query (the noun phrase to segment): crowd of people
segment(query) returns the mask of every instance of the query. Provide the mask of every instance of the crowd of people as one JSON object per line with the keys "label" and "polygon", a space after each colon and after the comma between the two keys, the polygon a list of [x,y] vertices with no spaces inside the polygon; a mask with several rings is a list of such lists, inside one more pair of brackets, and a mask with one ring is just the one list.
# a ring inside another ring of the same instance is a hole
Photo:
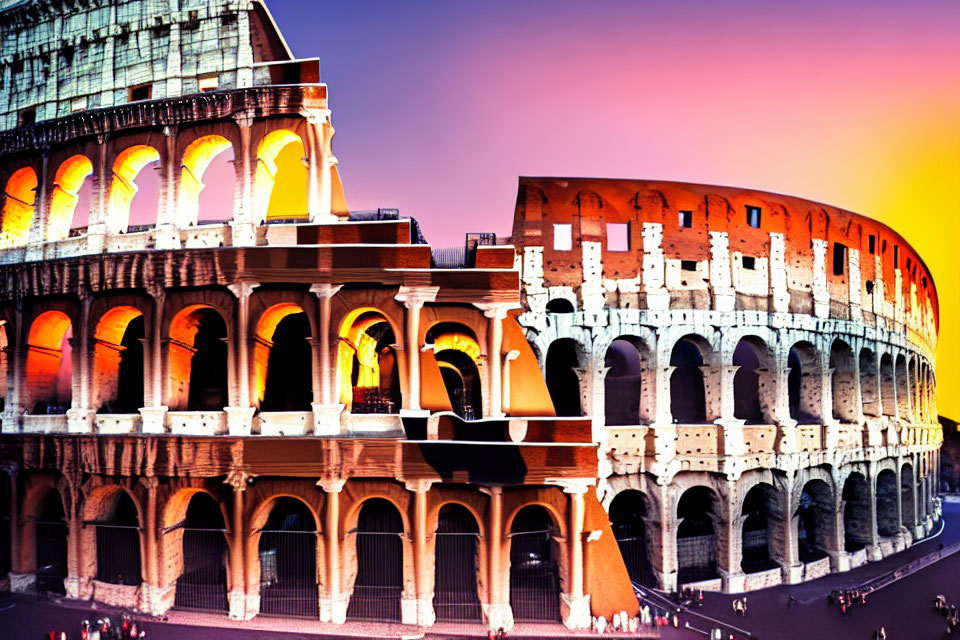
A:
{"label": "crowd of people", "polygon": [[840,608],[843,615],[848,615],[852,616],[854,607],[859,606],[865,606],[867,603],[866,593],[859,589],[834,589],[828,596],[827,602],[829,606],[836,606]]}
{"label": "crowd of people", "polygon": [[960,638],[960,614],[956,605],[950,605],[944,595],[938,594],[934,600],[934,609],[939,613],[946,618],[947,626],[947,638],[954,639]]}
{"label": "crowd of people", "polygon": [[72,640],[76,638],[80,640],[146,640],[146,631],[142,629],[139,623],[128,615],[124,615],[120,624],[113,624],[109,618],[98,619],[93,625],[89,620],[82,621],[79,627],[79,633],[74,635],[62,630],[54,630],[47,633],[46,640]]}

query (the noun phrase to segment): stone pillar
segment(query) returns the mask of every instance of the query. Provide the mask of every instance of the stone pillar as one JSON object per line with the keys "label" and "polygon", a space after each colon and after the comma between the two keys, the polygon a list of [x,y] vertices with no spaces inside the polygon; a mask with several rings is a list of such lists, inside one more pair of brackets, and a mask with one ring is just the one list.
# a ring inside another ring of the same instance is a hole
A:
{"label": "stone pillar", "polygon": [[318,305],[317,310],[319,339],[313,343],[315,350],[314,355],[315,365],[313,372],[315,382],[314,389],[315,393],[312,405],[315,435],[337,435],[340,431],[340,416],[345,406],[334,401],[335,381],[336,377],[330,363],[331,357],[330,335],[331,331],[331,310],[332,298],[343,286],[326,283],[319,283],[311,286],[310,291],[317,297]]}
{"label": "stone pillar", "polygon": [[160,483],[156,477],[146,477],[141,480],[147,489],[146,525],[145,529],[144,580],[141,588],[142,598],[141,609],[145,612],[155,616],[164,614],[173,606],[175,593],[175,584],[165,585],[161,584],[157,535],[157,490]]}
{"label": "stone pillar", "polygon": [[780,539],[781,545],[779,550],[775,550],[774,545],[770,545],[771,552],[780,563],[783,583],[795,584],[803,581],[803,566],[799,559],[798,539],[793,515],[798,507],[794,498],[793,488],[796,477],[795,471],[787,470],[785,475],[774,474],[773,478],[777,492],[776,513],[776,522],[768,525],[777,526],[780,530],[776,537]]}
{"label": "stone pillar", "polygon": [[859,323],[863,321],[862,309],[861,292],[860,250],[851,247],[847,249],[848,267],[849,300],[850,314],[850,319],[855,322]]}
{"label": "stone pillar", "polygon": [[176,226],[177,219],[176,210],[177,205],[176,196],[178,182],[177,171],[180,167],[176,157],[176,143],[177,131],[176,126],[167,125],[163,129],[166,144],[165,154],[162,158],[162,165],[161,204],[158,214],[155,233],[155,243],[157,249],[179,249],[181,245],[180,233]]}
{"label": "stone pillar", "polygon": [[115,39],[121,32],[116,15],[116,5],[109,5],[109,15],[105,21],[107,36],[104,41],[103,63],[100,67],[100,107],[113,106],[115,102],[114,97],[114,71]]}
{"label": "stone pillar", "polygon": [[11,568],[9,576],[12,591],[26,591],[28,588],[14,589],[14,584],[21,585],[27,582],[32,587],[34,576],[23,578],[20,551],[20,524],[18,483],[17,479],[19,468],[11,464],[4,464],[3,469],[10,477],[10,487],[9,502],[10,552]]}
{"label": "stone pillar", "polygon": [[254,62],[254,56],[252,42],[252,32],[250,24],[249,10],[244,9],[237,12],[237,30],[239,35],[237,49],[237,88],[245,88],[254,86],[253,66]]}
{"label": "stone pillar", "polygon": [[785,261],[785,234],[771,232],[770,237],[770,284],[772,297],[773,311],[779,313],[789,312],[790,295],[787,284]]}
{"label": "stone pillar", "polygon": [[490,364],[488,384],[489,396],[488,402],[489,410],[487,417],[494,418],[503,416],[502,405],[503,390],[501,380],[501,360],[502,338],[503,331],[502,322],[506,318],[508,310],[520,306],[515,303],[495,303],[481,302],[473,305],[481,310],[488,319],[488,348],[487,360]]}
{"label": "stone pillar", "polygon": [[89,581],[82,574],[82,562],[83,552],[81,539],[82,535],[82,520],[79,502],[80,492],[75,483],[70,484],[70,510],[65,515],[68,525],[68,548],[67,569],[68,575],[64,580],[66,597],[73,599],[85,599],[89,597],[86,592]]}
{"label": "stone pillar", "polygon": [[831,572],[842,572],[850,569],[849,557],[845,549],[844,516],[844,502],[842,497],[843,487],[839,473],[835,468],[831,473],[833,489],[833,526],[831,531],[829,547],[827,551],[830,557]]}
{"label": "stone pillar", "polygon": [[403,622],[409,624],[416,624],[422,627],[431,626],[436,619],[433,603],[434,593],[432,575],[434,568],[434,562],[427,551],[427,540],[428,534],[427,523],[427,493],[434,481],[427,479],[418,479],[405,481],[406,489],[414,493],[414,517],[413,522],[415,586],[416,590],[415,598],[403,598],[401,602]]}
{"label": "stone pillar", "polygon": [[337,222],[338,218],[331,213],[332,184],[331,167],[337,162],[335,157],[332,164],[328,155],[328,145],[326,128],[329,123],[331,111],[327,109],[303,108],[300,114],[307,120],[308,168],[308,214],[311,222],[326,223]]}
{"label": "stone pillar", "polygon": [[8,334],[8,377],[4,382],[7,386],[7,396],[2,415],[2,433],[17,433],[20,429],[21,416],[29,410],[24,405],[22,388],[25,369],[26,355],[28,348],[22,306],[22,300],[17,299],[15,305],[15,321],[13,325],[7,324]]}
{"label": "stone pillar", "polygon": [[407,355],[408,373],[408,389],[403,398],[405,406],[401,410],[401,415],[424,415],[420,403],[420,365],[419,326],[421,310],[425,302],[433,302],[440,288],[429,286],[413,287],[404,285],[400,287],[395,297],[397,301],[403,303],[407,310],[405,344],[404,349]]}
{"label": "stone pillar", "polygon": [[90,345],[92,338],[89,318],[92,299],[90,292],[86,290],[82,290],[80,295],[81,309],[80,325],[72,343],[74,347],[79,346],[79,357],[73,359],[76,364],[73,369],[73,375],[76,382],[72,387],[79,392],[77,397],[72,398],[71,407],[67,412],[68,433],[89,433],[93,431],[95,414],[89,407],[90,397],[90,384],[91,368]]}
{"label": "stone pillar", "polygon": [[[811,244],[814,255],[813,286],[814,310],[815,316],[819,318],[829,318],[830,302],[829,292],[827,288],[826,263],[827,241],[822,239],[812,239]],[[826,353],[830,353],[828,349]]]}
{"label": "stone pillar", "polygon": [[509,415],[511,404],[511,362],[521,355],[519,350],[511,350],[503,356],[503,382],[502,409],[505,415]]}
{"label": "stone pillar", "polygon": [[229,435],[250,435],[255,408],[251,406],[250,389],[249,356],[249,298],[255,288],[259,286],[259,282],[242,281],[226,287],[238,298],[236,332],[234,343],[237,354],[237,366],[236,381],[237,385],[236,406],[226,407]]}
{"label": "stone pillar", "polygon": [[509,600],[509,591],[504,592],[504,587],[509,585],[509,570],[501,558],[504,534],[503,527],[503,502],[502,487],[480,488],[480,490],[490,496],[488,535],[488,565],[487,570],[488,602],[481,603],[488,627],[492,630],[502,629],[509,631],[514,625],[512,610]]}
{"label": "stone pillar", "polygon": [[252,211],[253,196],[252,191],[254,176],[252,168],[252,158],[251,129],[254,119],[253,113],[244,111],[233,116],[239,130],[240,138],[239,157],[235,159],[236,182],[235,207],[231,225],[233,246],[256,246],[256,227],[266,217],[266,212],[256,212]]}
{"label": "stone pillar", "polygon": [[162,326],[165,302],[165,291],[161,286],[148,287],[148,291],[154,302],[149,352],[152,359],[152,367],[150,380],[145,380],[144,389],[151,387],[151,406],[138,409],[142,417],[142,433],[165,433],[165,418],[168,407],[163,404],[163,374],[162,341]]}
{"label": "stone pillar", "polygon": [[584,495],[590,487],[584,481],[563,483],[563,491],[569,495],[569,534],[567,538],[569,556],[568,565],[567,593],[561,593],[561,613],[564,625],[569,629],[589,629],[591,625],[590,595],[584,594],[583,543],[583,529],[585,508]]}
{"label": "stone pillar", "polygon": [[791,417],[789,402],[789,377],[790,369],[787,365],[790,346],[785,342],[782,331],[777,331],[777,338],[776,359],[772,371],[765,371],[760,374],[761,383],[765,382],[768,386],[774,388],[775,395],[772,412],[774,420],[778,427],[778,452],[782,454],[796,453],[798,449],[796,437],[796,429],[797,421]]}
{"label": "stone pillar", "polygon": [[182,63],[180,44],[180,24],[176,22],[172,22],[169,26],[169,42],[167,52],[166,71],[166,97],[170,98],[182,95],[181,61]]}
{"label": "stone pillar", "polygon": [[345,479],[329,477],[317,480],[317,486],[321,487],[325,493],[324,543],[327,554],[326,563],[327,570],[326,583],[326,597],[320,598],[320,618],[322,622],[344,623],[349,602],[349,594],[343,592],[341,573],[340,540],[340,495],[345,484]]}
{"label": "stone pillar", "polygon": [[246,537],[244,517],[244,493],[252,476],[238,466],[233,466],[223,482],[233,488],[233,511],[231,521],[229,559],[230,565],[231,587],[228,597],[230,618],[236,620],[249,620],[259,613],[259,594],[247,593],[246,576]]}
{"label": "stone pillar", "polygon": [[745,575],[741,569],[742,553],[742,530],[745,517],[740,514],[739,504],[737,500],[736,481],[728,480],[722,485],[723,493],[721,498],[724,502],[724,510],[727,517],[720,519],[714,518],[714,526],[717,531],[718,557],[718,571],[722,580],[723,591],[727,593],[739,593],[745,590]]}
{"label": "stone pillar", "polygon": [[[722,428],[723,446],[723,456],[741,456],[746,454],[746,448],[743,433],[744,420],[735,418],[734,411],[734,379],[740,365],[719,365],[712,367],[700,367],[704,371],[705,387],[707,396],[708,418],[710,417],[710,405],[719,405],[719,417],[713,421]],[[714,398],[712,403],[710,396],[715,393],[719,394],[719,398]]]}
{"label": "stone pillar", "polygon": [[732,285],[732,278],[729,251],[729,238],[727,232],[720,232],[710,231],[709,236],[711,247],[710,274],[710,281],[714,299],[714,309],[723,312],[732,312],[735,308],[736,293]]}
{"label": "stone pillar", "polygon": [[[659,572],[661,589],[667,592],[672,592],[678,590],[678,564],[677,541],[677,522],[670,495],[669,486],[658,484],[657,488],[658,492],[657,496],[660,545],[651,545],[651,550],[655,557],[658,552],[661,554]],[[657,558],[652,558],[652,562],[656,564]]]}
{"label": "stone pillar", "polygon": [[876,464],[872,461],[868,461],[868,471],[866,480],[869,488],[869,511],[870,541],[867,547],[868,558],[872,561],[877,561],[882,560],[883,556],[879,541],[877,517],[876,473]]}
{"label": "stone pillar", "polygon": [[663,225],[659,223],[644,222],[642,226],[643,249],[642,258],[642,281],[648,309],[653,310],[665,310],[670,308],[670,295],[665,286],[665,257],[662,247]]}

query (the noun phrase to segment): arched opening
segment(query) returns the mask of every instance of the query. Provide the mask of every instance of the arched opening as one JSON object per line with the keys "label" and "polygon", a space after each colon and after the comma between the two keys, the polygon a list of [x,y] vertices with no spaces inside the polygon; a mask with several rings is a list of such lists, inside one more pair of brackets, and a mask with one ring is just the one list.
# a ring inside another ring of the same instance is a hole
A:
{"label": "arched opening", "polygon": [[582,415],[580,386],[576,370],[579,366],[578,348],[575,342],[569,339],[560,339],[551,343],[546,356],[545,373],[545,378],[549,393],[555,409],[556,415],[562,417],[578,417]]}
{"label": "arched opening", "polygon": [[8,353],[10,350],[7,329],[8,326],[5,320],[0,320],[0,412],[5,408],[7,392],[8,376]]}
{"label": "arched opening", "polygon": [[856,392],[856,375],[853,351],[848,344],[840,340],[834,340],[831,349],[829,365],[832,370],[832,386],[833,418],[842,422],[852,423],[857,421],[857,403],[859,398]]}
{"label": "arched opening", "polygon": [[401,536],[404,532],[402,518],[394,505],[387,500],[380,498],[371,498],[363,503],[360,511],[356,530],[357,574],[347,612],[347,618],[384,621],[399,621],[401,617],[400,601],[403,584],[403,552]]}
{"label": "arched opening", "polygon": [[167,402],[171,410],[206,411],[221,411],[227,404],[227,328],[222,316],[210,306],[194,305],[182,310],[175,316],[170,325],[169,360],[169,381],[170,397]]}
{"label": "arched opening", "polygon": [[298,305],[280,304],[266,311],[258,324],[254,349],[254,369],[257,398],[262,411],[310,411],[313,400],[312,384],[313,372],[310,338],[311,330],[307,316]]}
{"label": "arched opening", "polygon": [[96,525],[97,581],[112,584],[141,586],[140,525],[137,509],[131,497],[126,491],[120,490],[108,499],[103,515]]}
{"label": "arched opening", "polygon": [[831,525],[834,517],[832,491],[829,485],[822,480],[811,480],[804,485],[797,510],[798,528],[798,549],[800,561],[804,563],[814,562],[827,556],[827,552],[831,544]]}
{"label": "arched opening", "polygon": [[861,349],[859,357],[859,368],[861,395],[862,410],[865,415],[872,416],[877,416],[881,415],[878,367],[875,353],[868,349]]}
{"label": "arched opening", "polygon": [[854,552],[864,548],[871,540],[870,491],[865,479],[860,473],[852,473],[847,479],[843,488],[842,498],[844,502],[844,539],[846,552]]}
{"label": "arched opening", "polygon": [[669,365],[674,368],[670,380],[671,414],[675,423],[686,424],[702,424],[706,422],[705,388],[702,368],[705,363],[703,353],[696,337],[688,337],[681,339],[673,346]]}
{"label": "arched opening", "polygon": [[905,420],[909,420],[910,412],[910,399],[908,387],[908,381],[906,361],[905,357],[901,355],[896,358],[895,366],[896,386],[896,397],[899,417]]}
{"label": "arched opening", "polygon": [[901,471],[901,481],[900,492],[902,524],[908,528],[911,534],[916,526],[916,507],[914,499],[914,473],[912,465],[908,463],[902,466]]}
{"label": "arched opening", "polygon": [[575,312],[574,304],[569,300],[565,298],[553,298],[546,303],[546,310],[548,313],[563,314],[571,314]]}
{"label": "arched opening", "polygon": [[340,334],[338,353],[338,363],[341,384],[340,401],[351,413],[397,413],[402,406],[402,401],[397,354],[398,344],[392,327],[383,315],[375,311],[363,311],[352,321],[345,322]]}
{"label": "arched opening", "polygon": [[227,565],[229,556],[226,535],[226,528],[219,505],[209,494],[198,492],[191,497],[185,518],[182,523],[182,572],[177,580],[174,606],[179,609],[205,611],[227,611]]}
{"label": "arched opening", "polygon": [[[151,227],[155,224],[159,201],[159,152],[152,147],[144,145],[135,145],[124,150],[117,156],[112,169],[113,176],[108,199],[107,225],[107,233],[118,234],[144,227]],[[143,171],[149,166],[154,170]]]}
{"label": "arched opening", "polygon": [[650,561],[645,522],[647,511],[646,502],[642,493],[635,490],[627,490],[619,493],[610,504],[609,515],[614,535],[616,539],[625,565],[632,582],[652,588],[659,586]]}
{"label": "arched opening", "polygon": [[277,130],[271,132],[264,137],[258,146],[256,158],[257,163],[254,180],[253,205],[253,219],[260,224],[267,219],[289,219],[304,218],[308,217],[307,202],[307,190],[308,182],[306,154],[301,137],[289,130]]}
{"label": "arched opening", "polygon": [[880,387],[882,410],[883,415],[895,417],[897,413],[897,408],[895,394],[895,378],[892,358],[890,354],[886,353],[882,355],[880,362]]}
{"label": "arched opening", "polygon": [[889,469],[885,469],[878,474],[876,482],[876,513],[878,532],[879,536],[894,536],[899,532],[900,524],[900,516],[898,512],[899,492],[895,472]]}
{"label": "arched opening", "polygon": [[510,603],[515,621],[560,621],[559,603],[560,584],[554,541],[555,529],[547,509],[537,505],[530,505],[521,509],[513,519],[510,534]]}
{"label": "arched opening", "polygon": [[85,155],[75,155],[61,163],[55,174],[47,226],[47,241],[59,241],[69,236],[72,229],[85,228],[89,221],[89,212],[92,188],[92,179],[88,179],[93,173],[93,164]]}
{"label": "arched opening", "polygon": [[296,498],[282,497],[276,500],[261,532],[259,544],[261,613],[267,615],[289,616],[315,619],[319,617],[318,603],[317,542],[319,533],[314,516],[306,505]]}
{"label": "arched opening", "polygon": [[750,489],[745,497],[741,513],[743,520],[741,539],[742,549],[741,568],[746,573],[754,573],[775,568],[778,566],[771,556],[771,543],[775,543],[769,524],[770,515],[776,510],[776,496],[774,488],[768,484],[758,484]]}
{"label": "arched opening", "polygon": [[183,228],[205,222],[226,222],[232,218],[233,210],[235,175],[233,146],[226,138],[216,135],[206,135],[195,140],[185,149],[181,163],[181,177],[179,185],[178,210],[178,227]]}
{"label": "arched opening", "polygon": [[36,560],[37,593],[52,593],[65,595],[64,579],[68,576],[67,560],[68,548],[68,529],[61,494],[55,489],[50,489],[44,498],[34,523],[34,532]]}
{"label": "arched opening", "polygon": [[604,381],[605,397],[605,421],[607,425],[638,425],[641,421],[641,395],[644,360],[650,356],[645,345],[641,342],[625,338],[616,338],[607,349],[604,361],[608,371]]}
{"label": "arched opening", "polygon": [[11,480],[10,476],[5,472],[0,469],[0,576],[5,575],[12,570],[11,539],[11,512],[10,508]]}
{"label": "arched opening", "polygon": [[26,370],[26,376],[24,388],[25,394],[32,402],[32,413],[36,415],[47,414],[65,414],[71,404],[72,394],[72,352],[70,342],[72,335],[70,318],[60,311],[48,311],[40,314],[33,322],[28,335]]}
{"label": "arched opening", "polygon": [[764,422],[764,417],[760,397],[760,375],[761,364],[756,346],[746,339],[741,339],[736,346],[733,356],[732,365],[739,367],[734,376],[734,416],[738,419],[745,420],[747,424],[760,424]]}
{"label": "arched opening", "polygon": [[29,230],[32,224],[36,207],[36,195],[38,184],[36,172],[31,167],[24,167],[14,172],[9,178],[5,187],[3,207],[0,223],[0,248],[5,248],[23,245],[27,242]]}
{"label": "arched opening", "polygon": [[917,374],[916,357],[911,357],[908,362],[907,366],[908,378],[908,393],[910,394],[911,406],[911,420],[915,423],[920,422],[919,393],[917,378]]}
{"label": "arched opening", "polygon": [[790,413],[790,417],[801,424],[820,424],[820,415],[821,389],[819,357],[813,345],[808,342],[802,341],[795,344],[790,350],[788,357],[788,390]]}
{"label": "arched opening", "polygon": [[466,420],[478,419],[483,417],[481,383],[477,362],[480,358],[480,347],[474,333],[468,327],[455,323],[444,322],[435,325],[426,333],[425,344],[434,344],[434,355],[437,360],[451,406],[456,414]]}
{"label": "arched opening", "polygon": [[435,561],[435,587],[433,604],[437,621],[482,621],[482,613],[477,587],[477,575],[480,570],[478,553],[479,528],[475,518],[466,507],[455,504],[447,504],[442,507],[438,515],[438,525],[436,533]]}
{"label": "arched opening", "polygon": [[678,579],[679,584],[719,578],[717,563],[717,538],[713,522],[717,516],[715,510],[718,500],[715,493],[707,487],[695,486],[684,492],[678,502],[677,511],[678,522],[677,535]]}
{"label": "arched opening", "polygon": [[145,336],[144,320],[140,311],[131,307],[116,307],[105,313],[97,324],[94,336],[94,405],[100,413],[135,414],[144,404],[144,361],[142,340]]}

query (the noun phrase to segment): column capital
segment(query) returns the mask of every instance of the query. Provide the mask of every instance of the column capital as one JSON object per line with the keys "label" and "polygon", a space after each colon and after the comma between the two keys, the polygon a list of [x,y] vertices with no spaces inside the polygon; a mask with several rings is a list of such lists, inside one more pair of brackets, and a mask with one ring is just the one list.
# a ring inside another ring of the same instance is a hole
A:
{"label": "column capital", "polygon": [[251,127],[254,121],[254,115],[252,111],[244,110],[233,114],[231,117],[240,128],[247,128]]}
{"label": "column capital", "polygon": [[522,308],[519,302],[474,302],[473,305],[483,312],[484,316],[496,320],[501,320],[505,318],[509,310]]}
{"label": "column capital", "polygon": [[237,492],[241,492],[245,491],[247,484],[257,476],[250,473],[244,468],[240,466],[234,466],[229,471],[224,480],[224,484],[228,484]]}
{"label": "column capital", "polygon": [[344,285],[338,285],[327,283],[314,283],[308,290],[320,299],[327,299],[331,298],[339,292]]}
{"label": "column capital", "polygon": [[562,489],[565,494],[582,495],[595,486],[595,481],[592,479],[568,479],[546,479],[545,484],[555,485]]}
{"label": "column capital", "polygon": [[408,309],[419,309],[427,302],[434,302],[439,290],[439,286],[413,286],[401,285],[394,299],[400,302]]}
{"label": "column capital", "polygon": [[430,478],[414,478],[412,479],[405,479],[404,484],[407,491],[419,494],[425,494],[431,487],[431,486],[439,481],[438,479]]}
{"label": "column capital", "polygon": [[300,115],[306,119],[309,124],[316,125],[324,124],[328,122],[332,113],[330,109],[306,108],[301,108]]}
{"label": "column capital", "polygon": [[346,478],[332,477],[325,477],[317,480],[316,485],[317,486],[321,487],[324,493],[340,493],[345,485]]}
{"label": "column capital", "polygon": [[503,488],[499,486],[494,486],[490,487],[479,487],[479,492],[483,493],[492,497],[498,497],[502,496],[503,492]]}
{"label": "column capital", "polygon": [[255,288],[259,287],[261,283],[252,281],[242,281],[232,284],[226,286],[238,300],[240,299],[249,298]]}

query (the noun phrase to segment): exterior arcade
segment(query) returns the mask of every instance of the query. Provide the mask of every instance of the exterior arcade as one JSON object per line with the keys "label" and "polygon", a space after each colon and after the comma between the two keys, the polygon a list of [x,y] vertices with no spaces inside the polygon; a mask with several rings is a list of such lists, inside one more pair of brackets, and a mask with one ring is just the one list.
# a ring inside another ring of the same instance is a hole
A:
{"label": "exterior arcade", "polygon": [[[26,0],[0,3],[5,58],[0,61],[0,182],[5,188],[0,217],[0,573],[13,591],[46,590],[157,614],[177,607],[249,619],[264,613],[334,622],[375,619],[427,626],[438,620],[482,623],[494,629],[536,619],[586,629],[592,617],[637,609],[631,581],[668,589],[689,583],[733,592],[810,579],[884,557],[928,534],[938,518],[935,369],[938,312],[935,286],[920,257],[891,229],[864,217],[798,199],[727,188],[635,181],[521,178],[512,240],[474,233],[457,250],[428,246],[416,221],[391,210],[349,212],[332,146],[331,112],[316,60],[293,60],[262,1],[212,5],[206,1],[93,3]],[[233,153],[233,200],[205,201],[205,172]],[[276,204],[286,171],[303,170],[301,206],[286,210]],[[156,165],[157,205],[149,225],[133,222],[152,167]],[[302,167],[280,161],[292,147]]]}

